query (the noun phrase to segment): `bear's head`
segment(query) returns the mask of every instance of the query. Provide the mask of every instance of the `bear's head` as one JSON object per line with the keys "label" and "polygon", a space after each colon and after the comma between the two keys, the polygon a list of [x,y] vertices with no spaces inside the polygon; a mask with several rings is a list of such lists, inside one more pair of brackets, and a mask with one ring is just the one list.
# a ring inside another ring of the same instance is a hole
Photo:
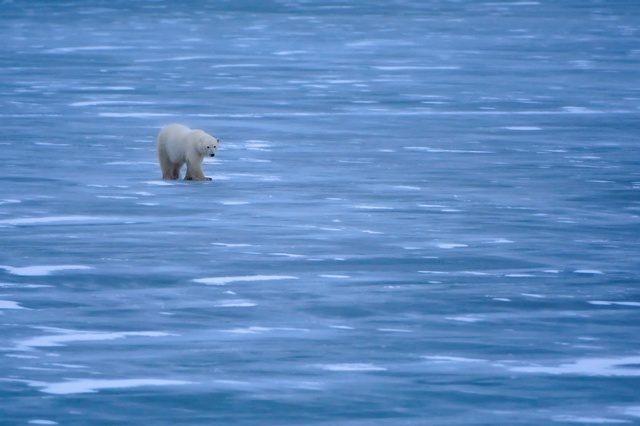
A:
{"label": "bear's head", "polygon": [[220,141],[216,138],[212,136],[201,130],[192,130],[192,136],[195,143],[195,147],[197,152],[204,156],[214,157],[217,151]]}

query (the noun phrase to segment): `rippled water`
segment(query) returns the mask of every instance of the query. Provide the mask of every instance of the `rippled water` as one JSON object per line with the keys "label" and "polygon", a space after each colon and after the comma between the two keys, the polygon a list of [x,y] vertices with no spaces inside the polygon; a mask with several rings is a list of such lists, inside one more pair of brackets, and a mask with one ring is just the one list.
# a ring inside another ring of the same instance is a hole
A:
{"label": "rippled water", "polygon": [[[640,3],[628,1],[305,1],[127,2],[118,0],[88,3],[0,2],[0,158],[0,424],[83,425],[338,424],[351,425],[640,423],[639,268],[640,228]],[[173,121],[204,129],[223,140],[219,155],[203,167],[213,182],[162,182],[153,141],[160,126]]]}

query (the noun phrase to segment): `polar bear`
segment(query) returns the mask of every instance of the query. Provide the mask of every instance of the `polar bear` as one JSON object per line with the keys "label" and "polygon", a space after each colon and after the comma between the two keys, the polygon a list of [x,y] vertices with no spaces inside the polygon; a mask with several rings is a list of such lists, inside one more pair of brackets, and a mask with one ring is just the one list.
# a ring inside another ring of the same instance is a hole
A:
{"label": "polar bear", "polygon": [[199,129],[192,129],[180,124],[169,124],[161,129],[157,137],[157,149],[160,166],[162,170],[162,178],[174,180],[179,179],[182,166],[186,163],[188,165],[184,180],[211,180],[211,178],[205,176],[202,169],[202,163],[205,156],[215,157],[220,141],[216,138]]}

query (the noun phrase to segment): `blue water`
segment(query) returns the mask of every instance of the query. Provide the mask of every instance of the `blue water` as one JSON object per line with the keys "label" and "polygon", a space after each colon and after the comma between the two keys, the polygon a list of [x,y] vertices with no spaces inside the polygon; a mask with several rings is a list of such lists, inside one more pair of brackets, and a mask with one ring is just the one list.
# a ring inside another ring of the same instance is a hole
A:
{"label": "blue water", "polygon": [[[640,423],[640,265],[640,2],[619,0],[455,1],[318,1],[314,0],[143,2],[1,2],[0,11],[0,425],[82,425],[447,425]],[[218,156],[203,167],[212,182],[162,182],[153,140],[159,129],[170,121],[201,128],[223,140]]]}

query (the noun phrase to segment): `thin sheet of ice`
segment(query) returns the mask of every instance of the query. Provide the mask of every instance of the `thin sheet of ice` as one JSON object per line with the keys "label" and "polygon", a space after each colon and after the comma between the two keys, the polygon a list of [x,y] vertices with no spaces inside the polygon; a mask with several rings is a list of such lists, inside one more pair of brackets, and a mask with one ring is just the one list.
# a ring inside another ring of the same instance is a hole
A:
{"label": "thin sheet of ice", "polygon": [[[158,424],[187,416],[202,424],[380,424],[465,424],[482,407],[475,421],[486,424],[540,424],[607,419],[638,420],[622,410],[638,405],[636,362],[595,367],[612,375],[591,375],[579,360],[638,357],[637,326],[640,322],[638,283],[640,159],[640,2],[589,0],[538,1],[334,0],[94,2],[1,2],[0,129],[0,265],[0,298],[8,309],[0,309],[0,423],[23,424],[39,419],[74,425],[89,416],[95,424]],[[174,120],[222,138],[220,154],[203,165],[212,182],[162,181],[154,142],[160,128]],[[162,379],[200,382],[181,387],[98,390],[101,394],[53,395],[37,391],[49,385],[87,379]],[[42,385],[19,389],[27,380]]]}

